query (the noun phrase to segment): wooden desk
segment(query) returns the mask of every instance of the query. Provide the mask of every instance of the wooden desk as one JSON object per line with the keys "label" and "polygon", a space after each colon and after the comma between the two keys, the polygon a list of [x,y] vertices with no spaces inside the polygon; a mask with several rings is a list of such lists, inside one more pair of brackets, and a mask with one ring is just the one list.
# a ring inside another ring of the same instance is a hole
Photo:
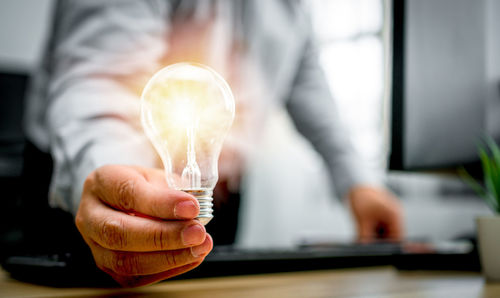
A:
{"label": "wooden desk", "polygon": [[370,268],[300,272],[244,276],[168,281],[137,289],[56,288],[52,288],[24,283],[11,279],[5,271],[0,271],[0,297],[118,297],[122,296],[129,297],[208,297],[212,298],[227,297],[343,297],[466,297],[500,297],[500,283],[487,283],[480,274],[465,272],[400,272],[390,267]]}

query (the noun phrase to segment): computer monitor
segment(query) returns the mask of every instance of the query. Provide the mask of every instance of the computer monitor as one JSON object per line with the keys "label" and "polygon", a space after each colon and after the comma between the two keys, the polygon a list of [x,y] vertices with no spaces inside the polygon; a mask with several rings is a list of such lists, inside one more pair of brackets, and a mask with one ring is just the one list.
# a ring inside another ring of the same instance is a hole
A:
{"label": "computer monitor", "polygon": [[477,161],[477,146],[486,134],[498,139],[500,126],[500,1],[490,0],[393,0],[392,5],[393,16],[392,45],[393,58],[392,63],[392,123],[390,169],[399,170],[432,169],[449,167]]}

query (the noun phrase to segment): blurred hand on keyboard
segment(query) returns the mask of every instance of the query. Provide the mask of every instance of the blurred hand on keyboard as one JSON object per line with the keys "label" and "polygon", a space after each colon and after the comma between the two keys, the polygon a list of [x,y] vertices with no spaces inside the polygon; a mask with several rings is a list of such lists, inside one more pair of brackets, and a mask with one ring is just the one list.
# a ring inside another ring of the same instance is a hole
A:
{"label": "blurred hand on keyboard", "polygon": [[404,233],[403,226],[403,214],[401,206],[397,198],[387,190],[380,188],[362,186],[358,186],[351,189],[348,195],[350,207],[356,222],[358,238],[361,242],[369,242],[380,238],[389,240],[398,241],[402,239]]}

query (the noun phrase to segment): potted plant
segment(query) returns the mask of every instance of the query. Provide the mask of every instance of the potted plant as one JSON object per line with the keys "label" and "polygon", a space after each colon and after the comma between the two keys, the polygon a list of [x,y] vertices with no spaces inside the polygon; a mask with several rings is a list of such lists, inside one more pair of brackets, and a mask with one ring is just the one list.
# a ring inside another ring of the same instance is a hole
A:
{"label": "potted plant", "polygon": [[500,150],[498,146],[490,137],[485,140],[486,146],[480,145],[479,150],[484,180],[484,183],[480,183],[473,178],[462,168],[461,173],[467,183],[483,198],[493,211],[495,215],[483,216],[477,217],[477,233],[479,248],[479,252],[483,271],[487,279],[500,281]]}

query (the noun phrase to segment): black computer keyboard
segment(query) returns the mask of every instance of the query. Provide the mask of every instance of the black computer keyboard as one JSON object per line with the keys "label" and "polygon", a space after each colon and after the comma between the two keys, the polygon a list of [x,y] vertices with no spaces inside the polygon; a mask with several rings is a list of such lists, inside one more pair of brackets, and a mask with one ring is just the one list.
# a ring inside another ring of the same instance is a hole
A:
{"label": "black computer keyboard", "polygon": [[[216,246],[199,267],[192,271],[175,278],[177,279],[284,272],[392,265],[399,269],[409,270],[420,269],[455,270],[480,270],[479,263],[476,250],[473,245],[451,245],[443,246],[424,244],[425,250],[408,249],[422,246],[405,243],[380,242],[369,244],[347,243],[322,243],[301,245],[294,248],[282,248],[248,249],[231,246]],[[108,276],[96,268],[91,256],[82,252],[59,252],[50,254],[27,254],[8,257],[2,264],[4,268],[11,273],[14,278],[36,283],[61,286],[98,286],[114,284]]]}

